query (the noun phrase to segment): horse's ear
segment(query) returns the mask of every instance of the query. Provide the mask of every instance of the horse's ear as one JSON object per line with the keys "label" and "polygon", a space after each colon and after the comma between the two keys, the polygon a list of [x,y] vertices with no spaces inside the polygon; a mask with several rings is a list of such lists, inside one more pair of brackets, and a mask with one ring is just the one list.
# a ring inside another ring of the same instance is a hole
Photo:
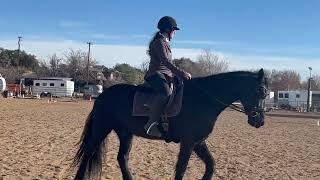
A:
{"label": "horse's ear", "polygon": [[258,73],[259,80],[260,78],[262,80],[264,77],[264,72],[263,68],[261,68]]}

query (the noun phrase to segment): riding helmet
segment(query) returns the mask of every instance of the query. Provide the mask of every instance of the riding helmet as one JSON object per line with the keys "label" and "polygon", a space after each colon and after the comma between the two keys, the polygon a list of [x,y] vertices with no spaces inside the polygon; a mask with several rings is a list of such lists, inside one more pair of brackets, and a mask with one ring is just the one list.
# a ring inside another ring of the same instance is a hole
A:
{"label": "riding helmet", "polygon": [[164,32],[175,30],[179,30],[181,29],[177,27],[177,24],[175,19],[169,16],[166,16],[162,17],[159,21],[157,26],[160,31],[166,31]]}

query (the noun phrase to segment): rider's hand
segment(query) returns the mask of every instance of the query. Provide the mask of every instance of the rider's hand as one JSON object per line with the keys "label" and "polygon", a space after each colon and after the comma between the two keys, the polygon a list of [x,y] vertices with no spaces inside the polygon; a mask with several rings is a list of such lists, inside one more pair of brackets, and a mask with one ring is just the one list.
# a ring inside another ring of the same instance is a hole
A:
{"label": "rider's hand", "polygon": [[192,77],[190,73],[185,73],[184,77],[186,80],[190,80]]}

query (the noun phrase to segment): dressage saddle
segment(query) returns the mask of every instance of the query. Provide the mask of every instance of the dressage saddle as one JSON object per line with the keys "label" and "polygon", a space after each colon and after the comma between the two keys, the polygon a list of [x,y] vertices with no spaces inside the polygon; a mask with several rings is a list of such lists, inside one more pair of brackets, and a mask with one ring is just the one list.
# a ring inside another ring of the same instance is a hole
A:
{"label": "dressage saddle", "polygon": [[[161,117],[161,123],[160,130],[164,132],[164,133],[168,133],[169,125],[170,124],[169,119],[170,117],[174,117],[178,115],[180,113],[182,104],[183,90],[183,81],[177,78],[174,78],[173,83],[169,85],[172,89],[172,93],[171,96],[170,96],[166,106],[164,112]],[[137,89],[135,93],[133,101],[132,114],[134,116],[146,117],[150,115],[150,110],[149,105],[153,103],[153,98],[156,94],[153,91],[150,86],[146,81],[145,83],[137,86]]]}

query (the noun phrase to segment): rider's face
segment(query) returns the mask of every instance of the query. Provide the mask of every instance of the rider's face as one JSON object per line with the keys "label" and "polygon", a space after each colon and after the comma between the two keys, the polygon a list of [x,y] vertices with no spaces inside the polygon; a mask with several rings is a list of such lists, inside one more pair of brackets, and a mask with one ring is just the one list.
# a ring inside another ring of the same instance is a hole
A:
{"label": "rider's face", "polygon": [[176,30],[174,30],[169,33],[170,39],[174,39],[173,38],[175,34]]}

